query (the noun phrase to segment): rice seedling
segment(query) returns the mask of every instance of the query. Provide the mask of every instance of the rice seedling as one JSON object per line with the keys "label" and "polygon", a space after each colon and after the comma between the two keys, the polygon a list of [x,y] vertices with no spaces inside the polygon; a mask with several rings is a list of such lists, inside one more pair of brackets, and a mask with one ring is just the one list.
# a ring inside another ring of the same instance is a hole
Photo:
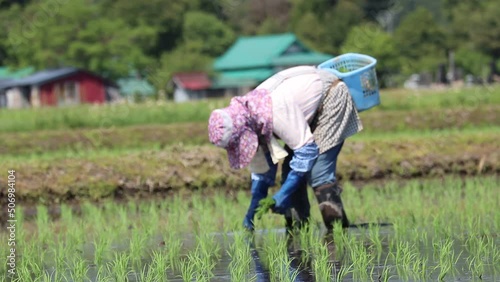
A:
{"label": "rice seedling", "polygon": [[259,201],[259,205],[256,212],[255,216],[257,219],[261,219],[265,214],[269,212],[269,211],[275,204],[274,198],[273,200],[272,197],[267,197]]}
{"label": "rice seedling", "polygon": [[152,260],[148,267],[145,265],[141,273],[141,281],[167,281],[167,277],[168,259],[164,252],[160,251],[153,251]]}
{"label": "rice seedling", "polygon": [[175,271],[180,270],[180,266],[178,258],[179,258],[181,249],[182,249],[183,243],[181,239],[179,239],[175,233],[170,233],[164,237],[165,246],[167,254],[167,258],[168,264],[171,269]]}
{"label": "rice seedling", "polygon": [[117,282],[128,281],[128,277],[132,272],[132,271],[129,265],[130,261],[130,255],[126,253],[115,253],[114,259],[109,263],[107,265],[108,271],[111,275]]}
{"label": "rice seedling", "polygon": [[438,280],[442,280],[449,274],[454,274],[454,266],[460,258],[460,254],[456,255],[454,251],[453,246],[454,241],[451,239],[446,239],[433,243],[436,254],[437,251],[438,259],[438,264],[434,269],[439,269]]}
{"label": "rice seedling", "polygon": [[353,268],[353,276],[355,280],[365,281],[369,279],[368,272],[369,267],[373,261],[373,257],[366,249],[362,241],[358,241],[353,237],[351,237],[349,243],[350,258],[352,262]]}
{"label": "rice seedling", "polygon": [[184,281],[191,281],[195,280],[196,276],[196,266],[189,254],[188,256],[180,261],[180,276],[183,280]]}
{"label": "rice seedling", "polygon": [[190,216],[191,212],[188,208],[186,202],[178,195],[172,197],[168,204],[166,202],[164,207],[162,204],[161,210],[168,210],[167,220],[168,218],[168,230],[167,225],[161,226],[159,232],[166,234],[166,233],[170,233],[174,230],[180,233],[189,232],[193,231],[190,228]]}
{"label": "rice seedling", "polygon": [[252,261],[252,258],[250,252],[250,246],[246,241],[244,233],[234,233],[234,240],[227,251],[228,254],[232,261],[229,264],[229,272],[231,277],[231,281],[247,281],[250,269],[250,265]]}
{"label": "rice seedling", "polygon": [[55,271],[50,273],[48,272],[44,272],[40,278],[39,276],[39,280],[43,282],[61,281],[60,274],[59,276],[58,272]]}
{"label": "rice seedling", "polygon": [[52,233],[50,229],[50,222],[48,210],[46,206],[42,205],[38,205],[37,208],[36,224],[37,230],[37,234],[38,240],[41,245],[47,245],[51,240],[50,236],[51,238]]}
{"label": "rice seedling", "polygon": [[354,263],[350,263],[352,264],[343,265],[342,264],[340,268],[336,273],[336,281],[344,281],[348,274],[351,273],[352,273],[354,267]]}
{"label": "rice seedling", "polygon": [[158,278],[158,274],[150,270],[149,266],[148,265],[144,265],[144,266],[140,272],[139,275],[136,275],[136,279],[139,281],[147,282],[164,281],[168,281],[166,278],[162,279],[159,276]]}
{"label": "rice seedling", "polygon": [[196,249],[188,254],[188,258],[190,263],[194,264],[196,276],[196,281],[209,281],[213,276],[213,269],[217,263],[217,262],[220,257],[220,247],[211,235],[205,234],[197,236],[196,240],[197,244]]}
{"label": "rice seedling", "polygon": [[299,270],[291,268],[292,261],[288,255],[287,248],[287,241],[282,239],[279,235],[274,232],[267,233],[264,249],[266,256],[266,261],[268,265],[270,273],[270,277],[271,281],[295,281],[299,273]]}
{"label": "rice seedling", "polygon": [[500,248],[498,248],[498,244],[495,240],[495,239],[490,237],[489,239],[488,237],[488,241],[486,249],[489,250],[489,256],[492,264],[496,266],[500,266]]}
{"label": "rice seedling", "polygon": [[378,281],[382,282],[386,282],[389,281],[392,276],[391,277],[391,272],[393,268],[393,265],[388,264],[388,261],[390,256],[388,255],[387,255],[383,266],[381,270],[378,275]]}
{"label": "rice seedling", "polygon": [[69,207],[61,208],[61,220],[60,224],[65,227],[65,232],[61,232],[61,242],[64,242],[68,256],[68,257],[72,257],[76,253],[82,252],[82,247],[86,239],[85,225],[80,218],[76,218]]}
{"label": "rice seedling", "polygon": [[23,247],[23,253],[21,259],[21,266],[19,269],[27,268],[35,277],[41,277],[44,271],[44,264],[46,260],[47,256],[47,252],[45,250],[36,240],[31,240],[33,241],[26,242]]}
{"label": "rice seedling", "polygon": [[66,255],[67,249],[61,238],[63,236],[59,234],[55,236],[57,239],[50,243],[50,250],[47,257],[50,259],[47,264],[53,271],[52,277],[59,277],[65,273],[68,259]]}
{"label": "rice seedling", "polygon": [[382,240],[380,236],[380,226],[376,224],[373,224],[369,226],[368,231],[369,235],[369,239],[372,244],[371,246],[375,255],[377,263],[379,263],[382,255]]}
{"label": "rice seedling", "polygon": [[[15,213],[16,226],[18,226],[23,227],[25,223],[25,217],[24,212],[25,212],[23,207],[19,205],[17,206],[16,207],[16,215]],[[23,228],[17,228],[16,231],[16,239],[18,242],[22,242],[26,241],[26,230]],[[1,235],[0,237],[1,239]]]}
{"label": "rice seedling", "polygon": [[418,253],[418,250],[415,250],[415,252],[413,256],[414,258],[411,263],[411,268],[410,268],[412,275],[412,276],[415,280],[424,281],[427,279],[428,273],[428,259]]}
{"label": "rice seedling", "polygon": [[395,261],[397,268],[398,276],[404,280],[408,280],[410,275],[410,267],[412,259],[414,259],[415,255],[413,252],[413,246],[411,246],[409,242],[398,241],[396,251],[394,255]]}
{"label": "rice seedling", "polygon": [[215,268],[216,262],[204,256],[200,250],[196,248],[196,250],[188,254],[188,258],[191,264],[193,264],[195,276],[195,281],[209,281],[214,276],[213,271],[214,266]]}
{"label": "rice seedling", "polygon": [[465,242],[465,246],[468,252],[472,254],[475,257],[486,258],[489,251],[488,244],[486,241],[488,240],[487,238],[483,238],[478,235],[474,235],[476,236],[470,236]]}
{"label": "rice seedling", "polygon": [[118,222],[119,229],[116,231],[121,234],[127,233],[128,230],[130,225],[130,215],[126,207],[122,206],[118,206],[117,208]]}
{"label": "rice seedling", "polygon": [[[7,272],[7,257],[9,253],[10,250],[7,248],[0,248],[0,274],[6,274]],[[0,240],[3,242],[7,242],[8,240],[8,238],[6,234],[4,233],[0,233]],[[3,276],[4,275],[0,275],[1,276]]]}
{"label": "rice seedling", "polygon": [[133,265],[136,266],[140,265],[143,253],[146,243],[149,234],[136,226],[136,227],[132,229],[132,232],[131,237],[129,243],[129,254]]}
{"label": "rice seedling", "polygon": [[419,243],[422,247],[423,248],[428,248],[430,245],[430,241],[428,235],[428,231],[426,230],[422,230],[420,231],[419,232],[419,236],[418,245]]}
{"label": "rice seedling", "polygon": [[485,268],[484,264],[481,258],[479,257],[474,256],[472,257],[467,258],[468,264],[468,269],[471,273],[473,278],[477,278],[482,279],[483,273],[484,275]]}
{"label": "rice seedling", "polygon": [[2,278],[4,278],[6,282],[8,278],[10,282],[11,281],[32,281],[33,279],[31,273],[27,267],[21,267],[23,268],[19,268],[16,273],[15,276],[8,277],[7,275],[2,275]]}
{"label": "rice seedling", "polygon": [[147,233],[151,234],[155,234],[158,232],[159,228],[158,221],[159,223],[159,215],[157,206],[154,202],[150,205],[146,206],[145,210],[140,214],[144,213],[146,217],[144,221],[142,222],[143,224],[142,228],[147,231]]}
{"label": "rice seedling", "polygon": [[43,273],[44,273],[43,266],[36,263],[34,261],[31,257],[23,257],[23,258],[20,262],[17,268],[17,271],[14,277],[8,277],[11,278],[15,278],[11,280],[17,281],[15,280],[19,281],[30,281],[34,279],[32,278],[42,277]]}
{"label": "rice seedling", "polygon": [[271,270],[271,281],[289,281],[291,282],[296,280],[299,274],[300,269],[295,269],[291,267],[292,261],[287,255],[277,255],[273,256],[270,262],[273,266],[274,270]]}
{"label": "rice seedling", "polygon": [[298,239],[300,247],[302,252],[301,255],[301,259],[302,263],[304,263],[308,261],[312,256],[313,258],[314,249],[313,251],[313,246],[318,243],[319,237],[317,233],[316,232],[317,230],[310,224],[312,223],[308,223],[308,226],[304,228],[301,228],[298,233]]}
{"label": "rice seedling", "polygon": [[74,219],[73,214],[71,207],[66,204],[61,204],[61,208],[60,206],[61,212],[61,219],[62,223],[67,224],[71,223],[73,220]]}
{"label": "rice seedling", "polygon": [[98,236],[94,239],[93,243],[94,249],[94,264],[98,266],[102,264],[106,257],[106,254],[111,244],[111,240],[110,240],[109,236],[105,235],[107,233],[105,233],[100,236]]}
{"label": "rice seedling", "polygon": [[344,231],[342,227],[340,222],[336,222],[334,225],[333,234],[333,240],[335,244],[336,253],[339,258],[340,258],[344,257],[348,242],[348,233]]}
{"label": "rice seedling", "polygon": [[334,264],[330,260],[330,252],[325,244],[318,243],[314,245],[314,258],[312,264],[312,269],[313,269],[316,281],[331,281],[333,277],[332,276],[332,271],[334,268]]}
{"label": "rice seedling", "polygon": [[77,256],[74,260],[72,264],[67,266],[71,269],[70,276],[71,280],[76,281],[83,281],[88,280],[87,275],[89,268],[88,262],[83,258],[81,256]]}
{"label": "rice seedling", "polygon": [[434,228],[434,233],[438,236],[444,238],[452,238],[453,236],[452,225],[446,223],[448,222],[445,221],[449,221],[449,217],[444,215],[439,215],[434,218],[433,224]]}
{"label": "rice seedling", "polygon": [[111,271],[109,270],[111,266],[109,265],[100,265],[102,266],[98,266],[98,268],[96,276],[96,280],[99,281],[115,281],[114,276],[110,274]]}
{"label": "rice seedling", "polygon": [[394,229],[393,240],[392,239],[391,243],[396,243],[400,241],[405,240],[409,237],[409,231],[407,226],[407,222],[406,222],[402,219],[396,219],[393,224],[393,231]]}

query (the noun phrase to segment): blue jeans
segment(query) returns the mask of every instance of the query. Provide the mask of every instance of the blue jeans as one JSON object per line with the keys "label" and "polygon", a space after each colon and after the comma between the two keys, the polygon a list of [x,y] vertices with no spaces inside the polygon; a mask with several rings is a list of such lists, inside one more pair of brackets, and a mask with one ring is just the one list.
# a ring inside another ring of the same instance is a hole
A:
{"label": "blue jeans", "polygon": [[334,183],[336,180],[336,173],[337,159],[340,152],[345,141],[342,141],[341,143],[321,154],[319,156],[312,168],[308,176],[309,180],[309,184],[313,189],[319,186],[329,183]]}

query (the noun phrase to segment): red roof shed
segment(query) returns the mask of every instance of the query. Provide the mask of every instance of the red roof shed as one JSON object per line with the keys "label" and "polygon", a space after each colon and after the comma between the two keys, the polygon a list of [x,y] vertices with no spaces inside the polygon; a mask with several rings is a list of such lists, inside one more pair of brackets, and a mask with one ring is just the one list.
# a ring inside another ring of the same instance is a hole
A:
{"label": "red roof shed", "polygon": [[193,72],[189,73],[178,73],[173,76],[173,80],[177,86],[189,90],[202,90],[207,89],[211,87],[211,82],[207,74],[202,72]]}

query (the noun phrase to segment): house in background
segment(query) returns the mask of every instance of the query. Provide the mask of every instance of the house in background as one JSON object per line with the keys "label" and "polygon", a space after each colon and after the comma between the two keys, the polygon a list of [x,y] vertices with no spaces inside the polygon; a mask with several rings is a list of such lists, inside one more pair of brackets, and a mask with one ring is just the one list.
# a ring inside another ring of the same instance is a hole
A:
{"label": "house in background", "polygon": [[120,93],[123,97],[132,102],[143,99],[151,97],[155,95],[156,91],[155,87],[144,78],[136,71],[131,71],[128,77],[121,78],[116,81],[120,89]]}
{"label": "house in background", "polygon": [[213,88],[225,89],[227,96],[244,94],[280,70],[299,65],[317,65],[333,57],[330,55],[316,52],[311,50],[301,43],[294,34],[290,33],[247,37],[240,37],[223,55],[216,59],[213,68],[218,74],[213,83]]}
{"label": "house in background", "polygon": [[197,100],[206,98],[211,96],[210,87],[211,89],[212,84],[207,74],[202,72],[191,72],[187,73],[177,73],[173,75],[172,80],[175,88],[174,93],[174,102],[183,102],[191,100]]}
{"label": "house in background", "polygon": [[175,87],[174,94],[174,101],[177,102],[214,97],[227,97],[243,95],[280,70],[299,65],[317,65],[332,58],[333,56],[313,51],[300,42],[294,34],[290,33],[281,34],[241,37],[222,55],[214,61],[213,68],[216,75],[213,79],[209,79],[208,74],[201,72],[183,73],[175,74],[172,80]]}
{"label": "house in background", "polygon": [[3,88],[4,85],[8,85],[14,81],[16,79],[22,78],[27,76],[35,72],[35,71],[34,67],[25,67],[27,68],[14,69],[6,67],[0,67],[0,108],[2,108],[7,107],[7,103],[6,88]]}
{"label": "house in background", "polygon": [[70,67],[49,69],[34,73],[26,77],[0,81],[0,93],[3,93],[4,107],[12,108],[73,105],[83,103],[102,103],[120,98],[118,87],[115,83],[93,73],[81,69]]}

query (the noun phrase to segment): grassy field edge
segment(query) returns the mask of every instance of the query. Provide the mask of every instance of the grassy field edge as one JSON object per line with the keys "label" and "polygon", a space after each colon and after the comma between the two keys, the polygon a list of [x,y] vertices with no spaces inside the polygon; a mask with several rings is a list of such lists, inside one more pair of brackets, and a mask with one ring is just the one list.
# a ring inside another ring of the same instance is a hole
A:
{"label": "grassy field edge", "polygon": [[[42,130],[29,132],[9,133],[0,133],[0,155],[5,157],[29,155],[43,155],[55,152],[72,152],[109,149],[144,148],[164,148],[168,146],[177,144],[192,145],[202,145],[209,144],[208,139],[207,126],[206,121],[175,124],[149,125],[118,127],[109,127],[90,129],[58,130]],[[362,113],[361,118],[364,128],[361,134],[354,137],[362,139],[383,134],[389,137],[395,134],[418,133],[436,131],[487,129],[491,127],[500,127],[500,121],[497,116],[500,111],[500,104],[490,106],[440,110],[432,109],[413,111],[372,112]]]}

